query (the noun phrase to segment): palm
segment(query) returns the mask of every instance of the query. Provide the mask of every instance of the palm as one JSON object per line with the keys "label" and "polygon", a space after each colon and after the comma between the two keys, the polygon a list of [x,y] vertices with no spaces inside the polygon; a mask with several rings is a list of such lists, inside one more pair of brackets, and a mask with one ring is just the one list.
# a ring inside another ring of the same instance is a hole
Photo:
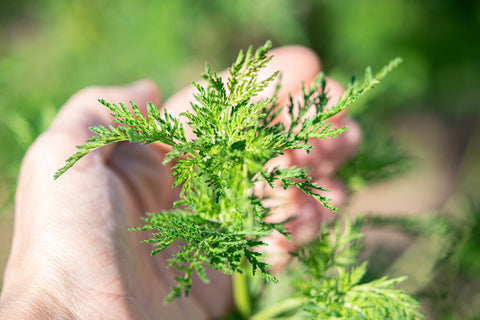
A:
{"label": "palm", "polygon": [[[162,303],[168,293],[169,288],[173,285],[172,274],[165,270],[167,263],[165,254],[161,254],[151,258],[149,254],[150,247],[146,245],[140,245],[140,241],[147,238],[146,233],[128,231],[129,227],[141,225],[140,217],[147,212],[158,212],[169,207],[171,203],[172,194],[167,169],[161,165],[163,155],[155,147],[125,144],[118,144],[110,155],[102,172],[105,183],[104,190],[108,190],[108,200],[112,208],[110,212],[111,216],[105,216],[105,223],[99,223],[99,233],[110,236],[112,241],[103,242],[105,252],[115,252],[106,263],[105,273],[102,280],[108,283],[124,283],[119,289],[125,291],[125,301],[117,300],[122,304],[131,304],[130,298],[134,297],[136,312],[142,313],[146,319],[152,319],[161,315],[170,319],[188,319],[205,317],[205,310],[214,311],[204,306],[200,309],[194,292],[190,299],[177,301],[167,306]],[[221,308],[221,303],[216,299],[217,304],[211,307]],[[228,285],[224,278],[218,285]],[[224,307],[229,304],[225,300]],[[90,252],[96,252],[93,247]],[[222,296],[228,296],[221,292]]]}

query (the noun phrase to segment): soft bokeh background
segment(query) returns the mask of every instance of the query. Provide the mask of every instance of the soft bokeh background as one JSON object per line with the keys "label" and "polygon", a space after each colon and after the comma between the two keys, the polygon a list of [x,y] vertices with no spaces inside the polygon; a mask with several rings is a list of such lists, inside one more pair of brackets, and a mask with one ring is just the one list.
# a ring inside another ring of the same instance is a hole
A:
{"label": "soft bokeh background", "polygon": [[429,319],[480,319],[480,313],[480,105],[480,2],[475,0],[448,0],[426,1],[402,0],[377,1],[373,0],[216,0],[177,0],[173,1],[121,0],[62,0],[0,0],[0,268],[2,272],[9,251],[15,183],[21,158],[36,136],[44,130],[66,99],[81,88],[91,85],[125,84],[141,78],[150,78],[157,82],[165,98],[199,76],[206,60],[216,69],[223,69],[234,59],[239,49],[262,44],[269,38],[276,45],[299,44],[309,46],[320,55],[326,72],[344,83],[348,82],[353,74],[360,76],[367,65],[377,69],[396,56],[402,56],[405,62],[351,113],[364,127],[365,142],[357,157],[340,172],[353,194],[346,212],[367,214],[365,255],[370,257],[371,276],[408,274],[410,279],[403,287],[421,300]]}

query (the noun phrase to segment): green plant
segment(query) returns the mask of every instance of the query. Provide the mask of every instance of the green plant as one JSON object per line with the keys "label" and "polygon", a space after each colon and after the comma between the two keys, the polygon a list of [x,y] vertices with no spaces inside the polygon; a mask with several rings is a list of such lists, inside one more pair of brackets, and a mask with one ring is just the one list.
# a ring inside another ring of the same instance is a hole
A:
{"label": "green plant", "polygon": [[[183,113],[196,138],[186,139],[183,126],[179,120],[149,104],[147,117],[143,116],[132,102],[132,113],[122,104],[117,105],[98,100],[111,111],[117,126],[90,128],[96,135],[86,141],[56,174],[56,179],[90,151],[111,143],[123,141],[146,144],[159,141],[172,147],[164,162],[176,161],[172,171],[175,178],[173,187],[181,186],[180,199],[174,205],[174,209],[159,213],[148,213],[144,220],[146,226],[133,230],[152,230],[152,238],[144,241],[159,247],[152,251],[152,256],[180,240],[179,250],[170,258],[170,267],[176,268],[182,275],[175,278],[177,283],[165,301],[170,301],[183,293],[188,294],[192,283],[192,274],[196,273],[203,281],[208,282],[205,270],[210,267],[228,274],[260,274],[266,281],[279,281],[267,271],[270,266],[264,262],[264,255],[256,249],[266,244],[261,240],[275,229],[288,237],[283,223],[268,223],[265,218],[270,215],[272,208],[264,206],[264,199],[253,192],[254,185],[261,180],[271,187],[278,182],[285,188],[295,187],[318,200],[325,207],[336,210],[320,192],[326,190],[317,185],[304,169],[294,166],[286,168],[267,168],[265,163],[289,150],[296,149],[310,150],[309,139],[336,137],[348,128],[333,128],[328,119],[349,106],[401,62],[396,58],[375,75],[367,68],[363,82],[351,82],[344,95],[332,108],[325,109],[328,100],[323,73],[318,76],[313,86],[303,89],[303,100],[296,104],[292,98],[287,106],[290,122],[289,126],[273,121],[281,111],[275,96],[255,102],[251,100],[277,77],[278,72],[261,81],[257,79],[258,72],[272,59],[266,54],[272,44],[268,43],[254,51],[251,46],[246,53],[241,51],[234,64],[230,67],[228,80],[224,81],[207,66],[203,77],[207,82],[206,88],[194,83],[198,91],[191,110]],[[317,246],[308,251],[302,250],[297,257],[312,278],[307,281],[312,287],[297,286],[305,296],[292,305],[301,304],[313,317],[325,316],[367,318],[380,315],[402,315],[412,318],[420,317],[415,301],[400,291],[391,289],[392,285],[400,280],[381,279],[364,286],[358,284],[366,270],[366,264],[350,269],[355,262],[354,253],[347,244],[359,237],[356,233],[347,233],[347,243],[334,244],[327,239],[329,233],[323,232]],[[336,302],[337,307],[312,291],[315,282],[319,282]],[[307,116],[307,112],[312,106],[317,110],[313,116]],[[337,274],[334,278],[325,276],[333,268]],[[249,308],[241,308],[244,317],[250,316]],[[350,255],[349,259],[341,259],[342,254]],[[337,240],[343,239],[337,231]],[[375,297],[372,302],[366,301],[371,297]]]}
{"label": "green plant", "polygon": [[394,289],[394,285],[405,280],[404,277],[389,279],[385,277],[364,283],[362,279],[367,271],[367,261],[358,265],[358,256],[361,248],[360,241],[363,237],[359,230],[361,225],[361,221],[352,222],[348,217],[343,222],[339,220],[334,225],[332,229],[324,225],[320,236],[317,240],[302,248],[294,256],[298,258],[289,267],[281,281],[287,282],[286,294],[279,299],[274,300],[270,296],[250,319],[257,320],[275,319],[281,316],[291,319],[422,319],[422,314],[418,309],[419,305],[417,301],[398,289]]}

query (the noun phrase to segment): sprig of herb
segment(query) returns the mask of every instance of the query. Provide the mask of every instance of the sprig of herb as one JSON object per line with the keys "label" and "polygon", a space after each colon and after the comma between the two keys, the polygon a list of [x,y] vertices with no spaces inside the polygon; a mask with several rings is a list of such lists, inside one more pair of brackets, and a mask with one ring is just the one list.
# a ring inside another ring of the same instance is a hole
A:
{"label": "sprig of herb", "polygon": [[305,300],[302,309],[316,319],[367,319],[371,320],[382,319],[423,319],[423,314],[418,310],[419,303],[400,289],[393,289],[394,285],[404,281],[405,277],[390,279],[385,277],[366,283],[360,283],[367,270],[367,261],[357,265],[360,247],[359,240],[364,237],[359,231],[360,223],[353,224],[348,218],[343,225],[337,223],[333,232],[328,232],[324,225],[320,238],[309,246],[300,250],[297,256],[302,264],[298,269],[300,276],[295,285]]}
{"label": "sprig of herb", "polygon": [[361,241],[364,236],[360,231],[363,219],[352,221],[348,216],[343,219],[338,219],[331,225],[323,224],[320,237],[293,254],[294,258],[280,276],[282,281],[274,289],[261,287],[255,279],[249,279],[253,287],[257,287],[256,291],[264,292],[253,302],[253,311],[244,318],[254,320],[290,319],[295,320],[316,319],[361,320],[382,320],[387,319],[410,320],[423,319],[424,315],[419,309],[419,303],[400,289],[394,289],[395,285],[405,280],[405,277],[390,279],[384,277],[367,283],[363,279],[367,270],[367,262],[358,262],[361,249]]}
{"label": "sprig of herb", "polygon": [[[280,110],[275,96],[255,101],[251,100],[277,77],[278,72],[263,80],[257,78],[259,72],[273,57],[266,54],[272,45],[268,42],[254,52],[251,46],[246,53],[241,51],[234,64],[230,67],[228,79],[224,80],[207,66],[204,76],[206,87],[193,83],[198,91],[190,110],[182,113],[196,137],[187,140],[182,123],[165,111],[161,113],[153,104],[148,104],[147,117],[143,116],[132,101],[132,112],[123,104],[117,105],[98,100],[105,106],[110,109],[116,126],[90,128],[96,135],[86,141],[56,174],[56,179],[89,152],[107,144],[122,141],[146,144],[159,141],[172,147],[164,162],[175,160],[172,174],[175,178],[173,187],[181,186],[180,199],[172,210],[156,213],[149,213],[145,219],[145,226],[133,230],[152,230],[152,238],[144,241],[159,247],[152,251],[153,255],[163,250],[176,241],[180,241],[179,251],[170,258],[170,266],[180,271],[183,276],[176,277],[177,284],[168,296],[167,301],[189,291],[192,283],[192,274],[196,272],[203,281],[208,281],[205,271],[208,266],[231,275],[236,272],[243,273],[248,269],[270,281],[278,281],[268,271],[269,265],[263,261],[264,256],[256,249],[266,244],[261,240],[275,229],[288,236],[282,223],[267,223],[266,219],[272,209],[263,205],[263,198],[253,192],[254,184],[262,180],[272,187],[278,180],[284,188],[293,186],[316,199],[326,207],[335,210],[329,199],[318,192],[326,190],[317,185],[304,169],[296,167],[267,169],[265,165],[270,160],[283,154],[285,150],[299,149],[310,150],[309,139],[335,137],[344,132],[347,128],[332,128],[327,119],[343,110],[378,83],[386,74],[400,63],[400,59],[395,59],[374,76],[370,69],[366,69],[364,81],[350,83],[343,97],[331,108],[327,109],[328,96],[324,75],[320,74],[312,86],[303,90],[303,100],[298,103],[291,98],[285,107],[290,118],[290,126],[274,121]],[[313,107],[317,113],[307,117],[307,111]]]}

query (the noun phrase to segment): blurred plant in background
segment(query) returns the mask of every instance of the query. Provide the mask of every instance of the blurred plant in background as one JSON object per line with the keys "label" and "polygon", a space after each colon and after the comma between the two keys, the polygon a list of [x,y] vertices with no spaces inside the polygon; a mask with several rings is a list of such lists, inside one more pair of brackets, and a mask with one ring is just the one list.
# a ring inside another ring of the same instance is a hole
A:
{"label": "blurred plant in background", "polygon": [[[381,216],[383,223],[372,223],[370,229],[376,229],[388,225],[394,229],[387,237],[400,232],[406,245],[391,254],[392,247],[382,249],[372,243],[370,253],[387,261],[378,264],[376,271],[409,274],[414,285],[409,290],[420,298],[433,319],[474,319],[480,315],[479,271],[480,249],[478,245],[480,186],[480,76],[480,3],[475,0],[445,0],[431,1],[393,0],[381,2],[372,0],[264,0],[260,1],[200,0],[155,1],[111,0],[58,1],[49,0],[0,1],[0,174],[0,202],[3,212],[11,212],[12,197],[21,159],[30,144],[46,128],[58,109],[74,93],[85,86],[125,84],[141,78],[150,78],[157,82],[165,98],[194,80],[207,60],[216,62],[215,70],[225,67],[240,48],[263,43],[270,38],[275,46],[298,44],[309,46],[319,54],[327,74],[345,83],[349,81],[353,69],[360,74],[367,64],[376,69],[395,56],[403,56],[404,64],[376,90],[376,94],[352,110],[351,115],[361,123],[364,131],[364,144],[356,157],[339,172],[353,193],[348,210]],[[422,227],[411,233],[394,216],[418,216],[427,211],[427,217],[443,218],[441,232],[424,232]],[[2,262],[8,254],[8,244],[1,238]],[[0,229],[4,230],[11,229],[11,225],[0,221]],[[391,190],[392,197],[385,196],[377,189]],[[389,189],[389,183],[402,187]]]}

